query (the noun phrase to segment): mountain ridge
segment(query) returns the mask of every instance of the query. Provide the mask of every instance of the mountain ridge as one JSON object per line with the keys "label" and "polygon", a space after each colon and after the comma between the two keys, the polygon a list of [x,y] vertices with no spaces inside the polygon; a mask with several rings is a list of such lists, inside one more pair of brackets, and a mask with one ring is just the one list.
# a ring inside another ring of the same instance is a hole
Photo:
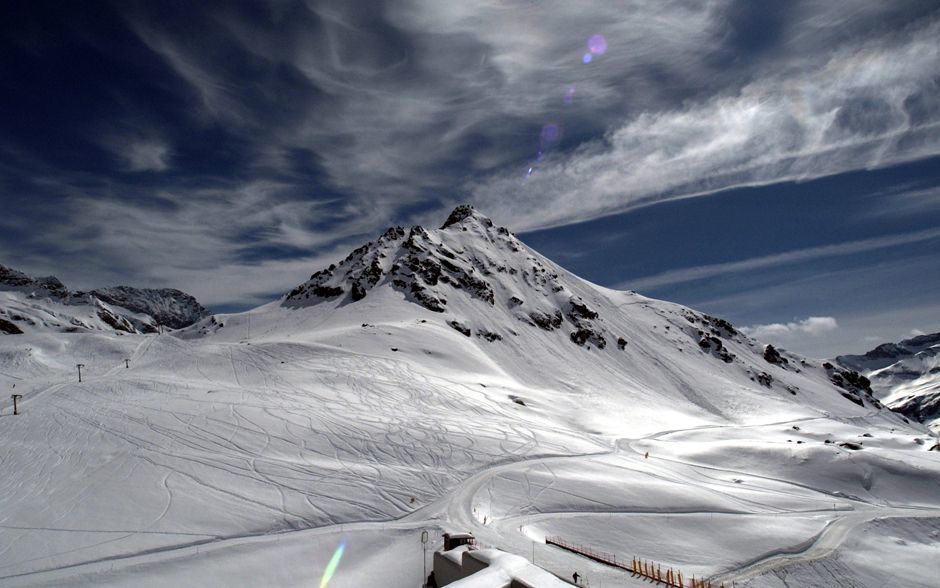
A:
{"label": "mountain ridge", "polygon": [[[759,411],[790,410],[809,393],[832,411],[849,402],[860,410],[880,410],[882,404],[872,396],[867,379],[851,369],[815,361],[751,340],[727,321],[675,304],[646,298],[634,292],[610,290],[581,279],[535,251],[469,205],[455,207],[439,229],[391,227],[339,261],[317,271],[279,300],[244,314],[219,315],[188,328],[186,336],[217,336],[248,341],[248,330],[264,337],[291,337],[365,349],[372,353],[410,359],[420,366],[435,356],[434,348],[453,346],[518,380],[561,389],[615,389],[620,403],[634,393],[646,410],[665,412],[660,394],[666,394],[670,403],[691,404],[707,418],[740,418],[741,400],[723,381],[749,391],[747,403]],[[412,349],[404,342],[377,349],[367,333],[387,332],[411,342],[420,329],[423,349]]]}
{"label": "mountain ridge", "polygon": [[915,336],[895,343],[884,343],[863,354],[838,356],[833,361],[846,367],[863,373],[870,379],[874,394],[893,410],[940,431],[940,332]]}
{"label": "mountain ridge", "polygon": [[192,296],[179,290],[170,288],[153,289],[118,286],[81,291],[72,291],[55,276],[34,277],[13,268],[0,264],[0,314],[4,315],[3,330],[9,334],[20,334],[24,328],[46,328],[108,330],[130,333],[154,333],[163,328],[178,329],[186,327],[211,314]]}

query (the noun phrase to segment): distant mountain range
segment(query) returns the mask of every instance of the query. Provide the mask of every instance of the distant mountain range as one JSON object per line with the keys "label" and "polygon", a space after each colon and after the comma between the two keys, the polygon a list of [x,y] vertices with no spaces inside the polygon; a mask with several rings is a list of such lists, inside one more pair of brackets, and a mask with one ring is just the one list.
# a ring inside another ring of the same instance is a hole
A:
{"label": "distant mountain range", "polygon": [[67,332],[86,330],[99,330],[132,333],[155,333],[162,328],[179,329],[188,326],[210,314],[193,296],[175,289],[143,289],[126,286],[118,286],[91,290],[87,292],[69,290],[58,278],[51,276],[37,278],[0,264],[0,333],[17,334],[31,330],[44,329]]}
{"label": "distant mountain range", "polygon": [[837,357],[834,361],[849,369],[862,372],[869,378],[874,394],[895,411],[936,428],[940,428],[940,332],[915,337],[895,343],[884,343],[862,355],[845,355]]}

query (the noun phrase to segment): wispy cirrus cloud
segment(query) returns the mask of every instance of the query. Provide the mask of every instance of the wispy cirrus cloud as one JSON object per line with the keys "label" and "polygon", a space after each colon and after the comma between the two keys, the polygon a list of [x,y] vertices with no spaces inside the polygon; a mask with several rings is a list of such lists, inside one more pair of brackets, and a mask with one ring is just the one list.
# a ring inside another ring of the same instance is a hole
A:
{"label": "wispy cirrus cloud", "polygon": [[934,20],[897,38],[869,40],[823,54],[824,60],[815,64],[810,57],[792,58],[781,54],[781,68],[749,80],[746,84],[673,109],[645,111],[609,131],[602,139],[586,142],[570,153],[555,156],[523,182],[518,172],[498,174],[471,187],[474,196],[486,209],[494,209],[524,228],[539,228],[584,220],[663,200],[703,195],[730,188],[820,177],[857,169],[868,169],[940,154],[940,81],[934,73],[940,70],[940,21]]}
{"label": "wispy cirrus cloud", "polygon": [[94,198],[84,195],[71,199],[68,209],[74,220],[70,224],[56,228],[50,236],[61,244],[70,246],[68,256],[59,260],[82,268],[81,272],[56,271],[66,281],[78,280],[81,285],[121,282],[131,275],[144,284],[169,287],[187,283],[188,290],[209,305],[233,305],[259,303],[294,286],[315,268],[345,255],[347,248],[365,238],[372,226],[380,220],[369,215],[354,213],[340,230],[316,231],[306,224],[311,219],[325,220],[343,212],[327,203],[274,197],[285,188],[277,183],[261,181],[243,184],[233,183],[227,187],[185,191],[185,200],[169,190],[155,192],[144,202]]}
{"label": "wispy cirrus cloud", "polygon": [[830,245],[806,248],[736,261],[672,270],[655,275],[625,281],[618,286],[640,291],[668,285],[715,277],[728,274],[758,270],[784,265],[810,261],[822,258],[843,256],[892,247],[928,241],[940,238],[940,229],[929,229],[910,233],[857,240]]}
{"label": "wispy cirrus cloud", "polygon": [[[200,117],[230,125],[231,134],[252,135],[250,164],[283,170],[297,150],[312,149],[332,184],[350,197],[392,202],[391,213],[414,204],[447,206],[467,198],[520,231],[570,223],[665,199],[705,194],[724,188],[820,176],[940,154],[934,126],[940,123],[940,106],[931,74],[940,64],[935,38],[940,30],[921,3],[892,8],[859,1],[851,15],[824,5],[755,10],[738,1],[695,6],[682,2],[632,2],[584,10],[569,3],[486,2],[463,6],[416,1],[373,6],[282,5],[272,27],[262,27],[232,9],[214,8],[203,17],[204,35],[213,40],[213,52],[187,42],[187,28],[169,28],[145,13],[128,16],[135,32],[193,89]],[[539,130],[546,121],[559,123],[565,139],[526,176],[539,148]],[[579,62],[586,37],[602,30],[610,40],[610,51],[590,67]],[[251,73],[280,72],[265,80],[274,93],[251,90]],[[577,89],[570,105],[562,101],[567,88]],[[904,34],[882,24],[895,19]],[[869,32],[865,39],[850,36],[855,29]]]}
{"label": "wispy cirrus cloud", "polygon": [[134,142],[128,145],[125,157],[131,171],[166,171],[169,167],[170,149],[166,144],[156,141],[145,141],[143,142]]}
{"label": "wispy cirrus cloud", "polygon": [[[2,121],[7,166],[0,162],[4,209],[14,226],[0,240],[5,261],[49,268],[67,258],[86,270],[75,274],[154,285],[175,275],[184,290],[204,287],[192,268],[223,282],[241,266],[248,276],[264,263],[290,267],[299,258],[317,259],[396,223],[439,222],[451,204],[470,199],[499,222],[519,231],[567,224],[660,201],[708,194],[723,188],[808,178],[907,161],[939,153],[938,7],[928,0],[779,3],[772,6],[743,1],[630,0],[614,3],[495,1],[451,3],[428,0],[236,4],[210,1],[192,5],[113,4],[93,14],[63,6],[54,20],[41,11],[3,23],[0,71],[10,84],[0,98],[4,111],[19,113]],[[588,36],[604,34],[609,50],[587,65],[581,61]],[[230,284],[226,296],[254,296],[254,281]],[[547,122],[558,128],[559,138],[544,146],[539,133]],[[648,280],[683,279],[684,269]]]}
{"label": "wispy cirrus cloud", "polygon": [[805,319],[786,323],[776,323],[752,325],[741,328],[742,332],[759,340],[785,340],[802,336],[816,336],[828,333],[839,328],[839,324],[835,318],[826,316],[820,317],[812,316]]}
{"label": "wispy cirrus cloud", "polygon": [[116,159],[122,163],[126,171],[135,172],[163,172],[170,169],[172,152],[170,147],[165,141],[155,138],[119,137],[108,137],[101,140],[102,146],[111,152]]}

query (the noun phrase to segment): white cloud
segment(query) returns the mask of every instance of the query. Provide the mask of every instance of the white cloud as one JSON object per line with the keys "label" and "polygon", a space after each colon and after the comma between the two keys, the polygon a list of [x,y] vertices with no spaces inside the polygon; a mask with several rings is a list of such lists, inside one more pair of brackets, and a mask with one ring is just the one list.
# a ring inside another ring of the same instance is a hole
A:
{"label": "white cloud", "polygon": [[[143,287],[174,287],[187,291],[207,305],[266,303],[271,293],[285,292],[308,278],[311,273],[345,256],[352,248],[375,236],[376,226],[384,227],[387,211],[380,208],[362,210],[329,202],[285,198],[286,184],[261,180],[207,188],[144,191],[125,187],[115,188],[115,198],[106,200],[62,183],[51,186],[71,195],[64,212],[70,222],[50,227],[43,235],[63,247],[51,262],[41,256],[25,259],[20,253],[6,256],[14,268],[21,259],[28,264],[23,268],[46,267],[74,288],[88,288],[119,284]],[[328,221],[327,228],[312,229],[304,223],[312,218]],[[134,198],[119,198],[124,190],[134,190]],[[277,253],[278,249],[289,251],[287,257]]]}
{"label": "white cloud", "polygon": [[873,202],[870,208],[863,213],[868,217],[889,220],[895,218],[911,217],[923,214],[934,214],[940,211],[940,188],[934,187],[923,189],[917,189],[914,183],[897,186],[880,194],[877,202]]}
{"label": "white cloud", "polygon": [[150,49],[163,57],[173,70],[195,90],[199,97],[201,105],[209,115],[224,117],[238,109],[237,102],[230,95],[230,88],[217,80],[214,74],[194,57],[150,25],[131,18],[129,22],[135,32]]}
{"label": "white cloud", "polygon": [[131,143],[123,154],[131,171],[166,171],[169,167],[169,163],[170,151],[168,146],[164,143],[153,141],[147,142],[137,142]]}
{"label": "white cloud", "polygon": [[145,136],[145,133],[133,131],[127,134],[105,133],[97,140],[99,145],[111,152],[116,159],[122,163],[125,170],[135,172],[162,172],[169,169],[172,152],[168,142],[154,136]]}
{"label": "white cloud", "polygon": [[[234,6],[193,12],[195,27],[179,27],[141,5],[124,15],[133,30],[182,82],[183,119],[165,127],[140,127],[156,120],[133,108],[100,134],[114,133],[105,145],[130,171],[163,171],[186,164],[172,152],[207,128],[223,129],[238,170],[181,170],[157,189],[122,186],[111,177],[97,184],[77,175],[63,180],[70,197],[66,220],[43,232],[66,253],[81,247],[90,273],[102,276],[134,275],[146,280],[181,279],[172,285],[194,290],[210,279],[227,285],[212,298],[253,294],[254,285],[228,276],[259,279],[257,258],[243,255],[247,233],[253,247],[310,249],[312,256],[340,250],[380,231],[394,218],[439,223],[445,208],[471,194],[481,210],[517,231],[573,222],[661,200],[704,194],[728,187],[814,177],[940,153],[936,72],[940,70],[940,21],[909,19],[910,26],[877,26],[896,8],[885,2],[813,3],[784,13],[779,42],[727,64],[726,12],[742,3],[634,0],[612,3],[483,0],[471,3],[412,0],[388,3],[350,1],[334,5],[312,2],[282,18],[240,14]],[[875,239],[701,268],[688,268],[645,279],[647,284],[664,283],[888,245]],[[555,119],[566,129],[566,155],[548,153],[534,175],[526,181],[524,159],[535,157],[540,126]],[[608,37],[609,51],[586,67],[581,61],[585,39],[598,32]],[[299,201],[298,192],[322,188],[337,200]],[[561,98],[571,85],[578,89],[572,105],[564,105]],[[131,189],[136,196],[120,201],[118,192]],[[294,262],[271,262],[286,271]]]}
{"label": "white cloud", "polygon": [[[242,90],[252,82],[233,75],[225,53],[209,52],[143,14],[129,17],[135,31],[194,91],[199,117],[226,124],[227,130],[250,140],[256,168],[284,170],[294,150],[313,150],[332,184],[360,206],[379,204],[391,212],[419,203],[443,199],[442,209],[468,198],[497,221],[522,231],[572,223],[666,199],[708,194],[725,188],[817,177],[940,154],[933,73],[940,70],[940,21],[909,27],[900,34],[877,26],[898,8],[868,0],[853,2],[851,9],[821,2],[782,14],[779,43],[762,52],[761,63],[715,63],[728,49],[728,15],[741,7],[728,1],[701,3],[667,0],[584,5],[563,1],[446,3],[435,0],[409,0],[365,10],[354,1],[337,7],[308,2],[308,12],[268,28],[227,10],[214,11],[205,33],[217,48],[237,48],[260,68],[288,68],[317,90],[310,98],[279,102],[276,88],[261,95]],[[584,138],[578,148],[561,157],[546,153],[535,174],[526,180],[524,157],[535,158],[540,125],[552,118]],[[587,37],[600,31],[610,41],[607,53],[588,67],[580,62]],[[564,90],[577,87],[574,104],[561,108]],[[907,104],[913,97],[926,115],[916,118]],[[382,15],[364,27],[362,13]],[[311,22],[322,28],[321,34],[309,35]],[[283,120],[270,113],[290,112]]]}
{"label": "white cloud", "polygon": [[519,169],[470,184],[477,205],[521,230],[543,228],[598,217],[660,200],[708,194],[728,188],[821,177],[860,168],[873,168],[940,154],[940,125],[933,117],[921,121],[911,112],[911,101],[934,91],[932,77],[940,68],[940,20],[911,33],[905,41],[892,44],[875,41],[834,52],[824,64],[806,63],[807,70],[764,74],[732,94],[718,94],[680,109],[640,112],[609,132],[604,139],[586,143],[569,155],[548,160],[527,180]]}
{"label": "white cloud", "polygon": [[840,327],[834,317],[809,317],[803,320],[785,323],[760,324],[742,327],[740,331],[759,340],[783,340],[790,339],[800,336],[817,336],[834,331]]}
{"label": "white cloud", "polygon": [[890,247],[920,242],[940,238],[940,229],[928,229],[911,233],[864,239],[831,245],[794,250],[732,262],[676,269],[654,275],[629,280],[618,285],[619,289],[629,289],[641,291],[668,285],[709,278],[732,273],[757,270],[787,264],[808,261],[821,258],[848,255]]}

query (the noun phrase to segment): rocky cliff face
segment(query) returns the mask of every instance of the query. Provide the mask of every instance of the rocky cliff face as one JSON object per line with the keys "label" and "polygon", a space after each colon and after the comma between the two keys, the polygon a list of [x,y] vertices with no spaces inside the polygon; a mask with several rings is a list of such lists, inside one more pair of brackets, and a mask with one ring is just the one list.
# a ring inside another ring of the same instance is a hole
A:
{"label": "rocky cliff face", "polygon": [[14,269],[0,264],[0,289],[20,291],[38,297],[50,297],[58,299],[66,299],[70,293],[63,283],[54,276],[36,278]]}
{"label": "rocky cliff face", "polygon": [[3,321],[0,332],[12,334],[33,328],[49,328],[68,331],[101,329],[132,333],[156,332],[162,328],[177,329],[190,325],[211,314],[193,297],[176,289],[142,289],[125,286],[97,289],[86,292],[69,290],[61,281],[52,276],[37,278],[0,264],[0,315]]}
{"label": "rocky cliff face", "polygon": [[834,362],[861,371],[869,380],[876,396],[880,398],[893,410],[913,419],[940,429],[940,332],[919,336],[893,343],[884,343],[864,354],[838,356]]}
{"label": "rocky cliff face", "polygon": [[[401,293],[406,299],[434,312],[444,313],[455,296],[468,298],[485,307],[507,311],[521,324],[547,331],[565,329],[573,343],[604,348],[609,342],[619,340],[600,325],[599,314],[560,281],[558,271],[533,254],[507,228],[495,226],[492,221],[469,206],[460,206],[454,210],[439,229],[392,227],[375,241],[363,245],[337,264],[317,272],[306,282],[289,292],[282,304],[292,307],[303,307],[338,298],[350,303],[365,299],[371,290],[382,283]],[[501,334],[481,331],[479,336],[495,340]]]}
{"label": "rocky cliff face", "polygon": [[141,289],[124,286],[92,290],[89,294],[110,305],[116,306],[152,317],[156,324],[173,329],[179,329],[190,325],[211,314],[192,296],[176,289]]}
{"label": "rocky cliff face", "polygon": [[918,336],[895,343],[884,343],[861,355],[842,355],[837,357],[835,361],[847,367],[862,371],[872,372],[896,364],[900,361],[923,353],[922,357],[935,356],[940,345],[940,332]]}

